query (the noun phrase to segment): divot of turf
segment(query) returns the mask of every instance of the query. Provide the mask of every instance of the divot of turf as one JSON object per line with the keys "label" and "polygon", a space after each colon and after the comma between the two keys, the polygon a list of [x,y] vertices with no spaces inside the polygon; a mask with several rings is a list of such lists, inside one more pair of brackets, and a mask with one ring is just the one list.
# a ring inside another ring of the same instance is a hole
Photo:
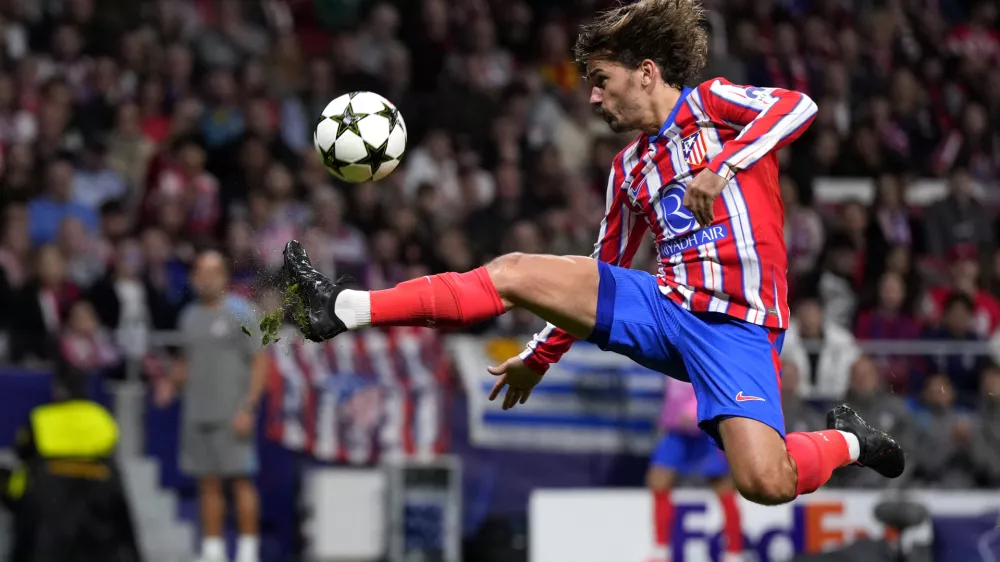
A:
{"label": "divot of turf", "polygon": [[[294,283],[286,283],[283,296],[283,303],[281,308],[263,314],[259,323],[259,329],[261,333],[261,343],[263,347],[277,342],[282,338],[278,335],[287,313],[290,312],[291,318],[302,333],[308,330],[308,316],[302,299],[299,294],[299,285]],[[245,326],[241,326],[242,332],[252,338],[252,331]]]}

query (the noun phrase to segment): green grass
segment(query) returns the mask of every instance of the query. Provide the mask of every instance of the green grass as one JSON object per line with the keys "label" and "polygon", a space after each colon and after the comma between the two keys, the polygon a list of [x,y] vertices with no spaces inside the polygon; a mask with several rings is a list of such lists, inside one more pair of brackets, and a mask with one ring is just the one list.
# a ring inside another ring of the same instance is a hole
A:
{"label": "green grass", "polygon": [[[308,315],[302,299],[299,294],[299,284],[287,283],[284,290],[282,306],[278,309],[267,312],[262,315],[259,324],[259,329],[261,333],[261,343],[263,347],[280,341],[279,333],[287,313],[290,312],[292,320],[301,331],[305,332],[308,328]],[[243,333],[249,337],[253,336],[251,329],[245,326],[241,326]]]}

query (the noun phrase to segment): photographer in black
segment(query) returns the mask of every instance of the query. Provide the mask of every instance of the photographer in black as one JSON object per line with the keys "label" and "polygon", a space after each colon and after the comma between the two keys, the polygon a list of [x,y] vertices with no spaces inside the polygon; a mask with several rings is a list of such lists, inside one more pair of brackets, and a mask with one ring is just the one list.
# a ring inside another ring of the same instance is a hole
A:
{"label": "photographer in black", "polygon": [[99,404],[87,399],[86,376],[61,361],[53,383],[53,402],[32,409],[28,423],[17,434],[16,451],[21,464],[16,469],[0,474],[0,490],[4,504],[11,510],[14,522],[14,542],[10,562],[141,562],[125,491],[113,455],[118,439],[118,426],[110,412]]}

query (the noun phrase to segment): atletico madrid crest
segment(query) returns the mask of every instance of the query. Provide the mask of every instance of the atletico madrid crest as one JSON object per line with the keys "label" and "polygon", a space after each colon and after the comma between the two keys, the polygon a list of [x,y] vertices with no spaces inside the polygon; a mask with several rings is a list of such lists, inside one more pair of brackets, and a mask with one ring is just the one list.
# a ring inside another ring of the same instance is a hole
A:
{"label": "atletico madrid crest", "polygon": [[682,148],[684,157],[688,164],[692,166],[699,166],[704,162],[707,151],[707,146],[705,140],[700,131],[698,131],[682,139]]}

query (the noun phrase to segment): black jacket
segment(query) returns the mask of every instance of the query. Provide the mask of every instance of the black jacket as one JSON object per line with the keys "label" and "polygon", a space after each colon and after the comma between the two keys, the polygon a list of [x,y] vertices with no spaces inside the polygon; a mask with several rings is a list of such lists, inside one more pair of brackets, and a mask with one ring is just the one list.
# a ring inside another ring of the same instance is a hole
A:
{"label": "black jacket", "polygon": [[22,463],[20,468],[7,476],[3,492],[4,502],[14,514],[14,543],[9,562],[141,562],[126,494],[118,469],[112,457],[118,429],[111,415],[102,407],[89,401],[75,400],[38,407],[32,411],[31,420],[18,434],[17,451]]}

